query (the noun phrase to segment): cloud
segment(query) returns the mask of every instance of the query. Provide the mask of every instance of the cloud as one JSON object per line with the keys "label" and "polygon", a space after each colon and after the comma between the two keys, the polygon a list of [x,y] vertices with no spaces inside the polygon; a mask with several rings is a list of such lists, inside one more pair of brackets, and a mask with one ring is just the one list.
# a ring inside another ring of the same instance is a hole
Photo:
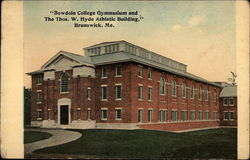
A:
{"label": "cloud", "polygon": [[202,29],[198,27],[201,26],[199,25],[205,24],[207,20],[206,17],[202,16],[194,16],[190,18],[186,23],[186,25],[182,25],[176,24],[171,27],[171,31],[176,32],[178,32],[189,29],[193,29],[199,32],[202,32]]}
{"label": "cloud", "polygon": [[180,25],[175,25],[171,27],[171,30],[175,32],[178,32],[184,29],[184,27]]}
{"label": "cloud", "polygon": [[206,18],[203,16],[195,16],[191,17],[188,21],[188,27],[190,28],[198,26],[205,23],[206,22]]}

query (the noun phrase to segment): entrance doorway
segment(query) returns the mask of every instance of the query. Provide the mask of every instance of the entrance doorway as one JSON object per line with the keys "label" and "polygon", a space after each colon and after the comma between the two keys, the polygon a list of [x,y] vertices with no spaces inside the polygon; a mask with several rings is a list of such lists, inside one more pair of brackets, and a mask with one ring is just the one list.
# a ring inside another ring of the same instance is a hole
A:
{"label": "entrance doorway", "polygon": [[68,124],[69,122],[69,106],[67,105],[61,105],[60,108],[60,124]]}

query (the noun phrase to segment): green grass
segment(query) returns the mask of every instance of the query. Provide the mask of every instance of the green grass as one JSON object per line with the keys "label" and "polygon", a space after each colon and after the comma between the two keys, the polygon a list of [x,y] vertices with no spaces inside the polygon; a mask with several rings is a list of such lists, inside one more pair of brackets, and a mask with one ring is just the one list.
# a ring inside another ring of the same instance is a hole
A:
{"label": "green grass", "polygon": [[237,143],[237,130],[232,128],[222,128],[220,129],[214,129],[181,133],[174,133],[161,131],[139,130],[99,130],[94,129],[88,130],[71,130],[81,132],[83,136],[79,139],[69,143],[57,146],[41,149],[34,152],[37,153],[60,154],[72,154],[93,155],[105,158],[230,158],[236,159],[237,155],[236,145]]}
{"label": "green grass", "polygon": [[52,134],[44,132],[34,131],[25,131],[24,134],[24,144],[33,142],[41,140],[46,139],[52,136]]}

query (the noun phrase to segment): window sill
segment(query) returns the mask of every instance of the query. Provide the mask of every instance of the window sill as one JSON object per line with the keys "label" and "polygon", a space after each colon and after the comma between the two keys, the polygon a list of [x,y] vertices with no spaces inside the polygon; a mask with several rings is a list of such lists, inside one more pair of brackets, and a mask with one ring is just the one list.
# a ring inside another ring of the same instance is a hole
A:
{"label": "window sill", "polygon": [[60,94],[68,94],[70,92],[60,92]]}
{"label": "window sill", "polygon": [[138,101],[144,101],[142,99],[138,99]]}
{"label": "window sill", "polygon": [[107,99],[101,99],[101,101],[107,101]]}
{"label": "window sill", "polygon": [[114,119],[120,121],[123,119]]}
{"label": "window sill", "polygon": [[37,83],[39,84],[35,84],[38,85],[42,85],[42,83]]}
{"label": "window sill", "polygon": [[159,94],[162,96],[166,96],[166,94]]}
{"label": "window sill", "polygon": [[89,101],[92,99],[87,99]]}
{"label": "window sill", "polygon": [[37,104],[42,104],[42,102],[37,102]]}
{"label": "window sill", "polygon": [[101,79],[107,79],[107,77],[101,77]]}
{"label": "window sill", "polygon": [[152,100],[148,100],[148,102],[152,102]]}
{"label": "window sill", "polygon": [[117,75],[114,77],[122,77],[122,75]]}
{"label": "window sill", "polygon": [[144,78],[142,76],[138,76],[138,78]]}
{"label": "window sill", "polygon": [[42,120],[42,118],[37,118],[37,120]]}
{"label": "window sill", "polygon": [[118,99],[114,99],[117,101],[121,101],[123,99],[120,98]]}
{"label": "window sill", "polygon": [[107,119],[108,118],[104,119],[100,119],[106,121]]}
{"label": "window sill", "polygon": [[147,79],[152,81],[152,78],[149,78]]}

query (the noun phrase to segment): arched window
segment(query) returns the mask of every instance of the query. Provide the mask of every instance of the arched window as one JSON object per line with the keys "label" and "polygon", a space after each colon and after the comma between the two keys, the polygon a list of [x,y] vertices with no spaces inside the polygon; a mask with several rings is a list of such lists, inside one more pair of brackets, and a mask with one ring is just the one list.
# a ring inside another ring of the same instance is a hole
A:
{"label": "arched window", "polygon": [[191,94],[192,95],[190,95],[193,100],[194,98],[194,93],[195,95],[194,90],[194,85],[191,86],[191,92],[190,90]]}
{"label": "arched window", "polygon": [[203,87],[199,86],[199,94],[197,95],[199,95],[198,99],[201,100],[202,98],[202,88]]}
{"label": "arched window", "polygon": [[176,97],[177,95],[177,87],[175,79],[172,83],[172,96]]}
{"label": "arched window", "polygon": [[186,95],[186,83],[183,83],[182,86],[182,97],[184,97],[185,99]]}
{"label": "arched window", "polygon": [[61,76],[60,83],[60,91],[63,92],[68,92],[68,75],[65,73],[64,72]]}
{"label": "arched window", "polygon": [[165,94],[166,86],[165,80],[162,76],[160,80],[160,94]]}

